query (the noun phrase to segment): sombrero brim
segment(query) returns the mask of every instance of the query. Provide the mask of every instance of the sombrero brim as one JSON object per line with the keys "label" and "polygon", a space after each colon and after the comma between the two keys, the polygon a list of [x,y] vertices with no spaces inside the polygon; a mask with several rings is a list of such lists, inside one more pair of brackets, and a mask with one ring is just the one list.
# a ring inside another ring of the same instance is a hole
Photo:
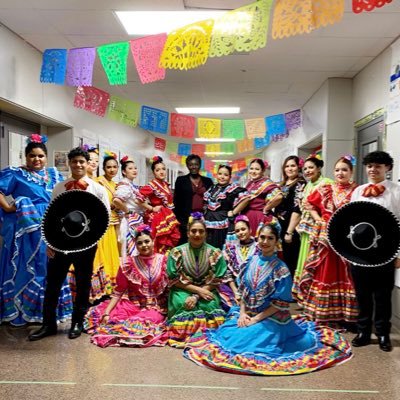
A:
{"label": "sombrero brim", "polygon": [[[105,204],[96,196],[90,192],[79,190],[71,190],[62,193],[51,202],[46,210],[41,223],[41,231],[43,239],[47,246],[56,251],[66,253],[79,252],[84,251],[96,245],[105,233],[109,225],[109,213]],[[62,220],[69,212],[80,210],[85,215],[89,221],[88,230],[78,237],[74,238],[67,235],[62,229],[63,227]]]}
{"label": "sombrero brim", "polygon": [[[395,259],[400,249],[400,222],[396,216],[386,208],[378,204],[366,201],[355,201],[347,204],[338,209],[332,216],[328,224],[328,240],[333,250],[339,255],[351,264],[368,267],[377,267],[387,264]],[[367,223],[373,226],[380,237],[375,246],[365,250],[358,249],[352,243],[349,237],[350,229],[360,223]]]}

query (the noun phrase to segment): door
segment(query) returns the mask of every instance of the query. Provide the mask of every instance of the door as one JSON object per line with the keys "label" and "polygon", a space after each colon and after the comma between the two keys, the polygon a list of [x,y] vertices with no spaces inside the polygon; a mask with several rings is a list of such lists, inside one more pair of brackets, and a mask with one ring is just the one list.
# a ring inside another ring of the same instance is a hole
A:
{"label": "door", "polygon": [[[383,146],[383,139],[385,128],[383,116],[375,119],[358,128],[357,133],[357,168],[356,175],[357,183],[360,185],[368,182],[368,180],[365,172],[365,168],[362,163],[364,156],[373,151],[382,150]],[[392,179],[389,175],[387,179]]]}

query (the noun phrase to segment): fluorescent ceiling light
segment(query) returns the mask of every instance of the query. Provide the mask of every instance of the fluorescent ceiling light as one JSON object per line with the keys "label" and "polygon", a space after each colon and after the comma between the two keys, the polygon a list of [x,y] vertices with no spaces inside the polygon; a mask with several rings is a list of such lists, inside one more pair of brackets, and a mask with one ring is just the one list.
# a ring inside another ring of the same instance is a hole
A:
{"label": "fluorescent ceiling light", "polygon": [[198,142],[234,142],[237,140],[233,138],[195,138],[195,141]]}
{"label": "fluorescent ceiling light", "polygon": [[222,163],[228,163],[232,162],[230,160],[222,159],[215,159],[210,161],[213,161],[211,162]]}
{"label": "fluorescent ceiling light", "polygon": [[206,152],[203,154],[208,155],[234,155],[234,153],[232,152]]}
{"label": "fluorescent ceiling light", "polygon": [[239,114],[240,112],[240,107],[176,107],[176,111],[179,113],[196,114]]}
{"label": "fluorescent ceiling light", "polygon": [[[213,10],[211,11],[116,11],[115,13],[128,34],[131,35],[149,35],[161,33],[168,33],[176,29],[184,27],[186,25],[208,19],[215,19],[226,13],[227,11]],[[242,25],[247,22],[246,27],[251,25],[251,15],[243,15],[243,22],[237,21]]]}

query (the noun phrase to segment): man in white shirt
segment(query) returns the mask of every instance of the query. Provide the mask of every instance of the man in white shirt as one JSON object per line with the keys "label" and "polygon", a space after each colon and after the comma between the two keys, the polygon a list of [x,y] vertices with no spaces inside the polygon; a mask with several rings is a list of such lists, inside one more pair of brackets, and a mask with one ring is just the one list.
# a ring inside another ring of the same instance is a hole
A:
{"label": "man in white shirt", "polygon": [[[391,299],[394,282],[394,268],[400,268],[400,253],[395,260],[381,267],[364,267],[352,265],[351,269],[359,305],[358,328],[358,333],[352,342],[353,346],[358,347],[370,344],[370,339],[372,328],[372,319],[374,314],[375,332],[377,336],[380,349],[384,351],[392,351],[390,336],[392,308]],[[360,186],[355,189],[352,195],[351,201],[369,201],[380,205],[388,209],[400,219],[400,186],[386,179],[386,175],[393,167],[393,159],[388,153],[381,151],[375,151],[366,155],[363,160],[363,165],[365,165],[369,183]]]}
{"label": "man in white shirt", "polygon": [[[92,268],[97,246],[94,246],[87,250],[79,252],[66,254],[47,248],[47,254],[49,257],[46,289],[43,310],[43,323],[40,329],[29,335],[29,340],[34,341],[57,333],[56,312],[59,294],[63,283],[67,275],[70,265],[74,265],[76,281],[76,295],[73,308],[72,323],[68,336],[71,339],[79,337],[83,329],[83,319],[89,304],[89,295],[91,284]],[[110,207],[109,200],[105,188],[86,176],[89,158],[89,154],[84,150],[78,147],[71,150],[68,155],[69,165],[71,172],[71,178],[57,184],[53,190],[52,197],[54,198],[66,191],[74,189],[85,190],[97,196],[106,206],[110,212]]]}

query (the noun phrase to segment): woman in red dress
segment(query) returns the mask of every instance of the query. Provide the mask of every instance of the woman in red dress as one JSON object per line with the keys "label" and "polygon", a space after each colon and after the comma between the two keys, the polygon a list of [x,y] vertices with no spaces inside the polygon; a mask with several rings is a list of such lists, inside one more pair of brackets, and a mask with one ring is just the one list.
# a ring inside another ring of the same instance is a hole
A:
{"label": "woman in red dress", "polygon": [[154,179],[140,189],[140,196],[138,200],[143,206],[147,210],[144,218],[146,223],[151,226],[154,243],[154,249],[156,253],[165,254],[172,248],[177,246],[180,237],[179,224],[172,210],[174,207],[172,194],[169,183],[165,181],[166,175],[166,168],[161,157],[155,155],[151,167],[154,175]]}
{"label": "woman in red dress", "polygon": [[323,323],[332,321],[341,322],[355,322],[358,314],[358,310],[355,291],[348,264],[332,250],[327,239],[327,225],[333,213],[339,208],[350,201],[352,193],[357,185],[351,181],[353,169],[352,156],[343,156],[336,162],[334,171],[335,181],[320,184],[307,198],[307,203],[314,221],[310,235],[310,247],[299,285],[299,290],[305,315],[312,320]]}

